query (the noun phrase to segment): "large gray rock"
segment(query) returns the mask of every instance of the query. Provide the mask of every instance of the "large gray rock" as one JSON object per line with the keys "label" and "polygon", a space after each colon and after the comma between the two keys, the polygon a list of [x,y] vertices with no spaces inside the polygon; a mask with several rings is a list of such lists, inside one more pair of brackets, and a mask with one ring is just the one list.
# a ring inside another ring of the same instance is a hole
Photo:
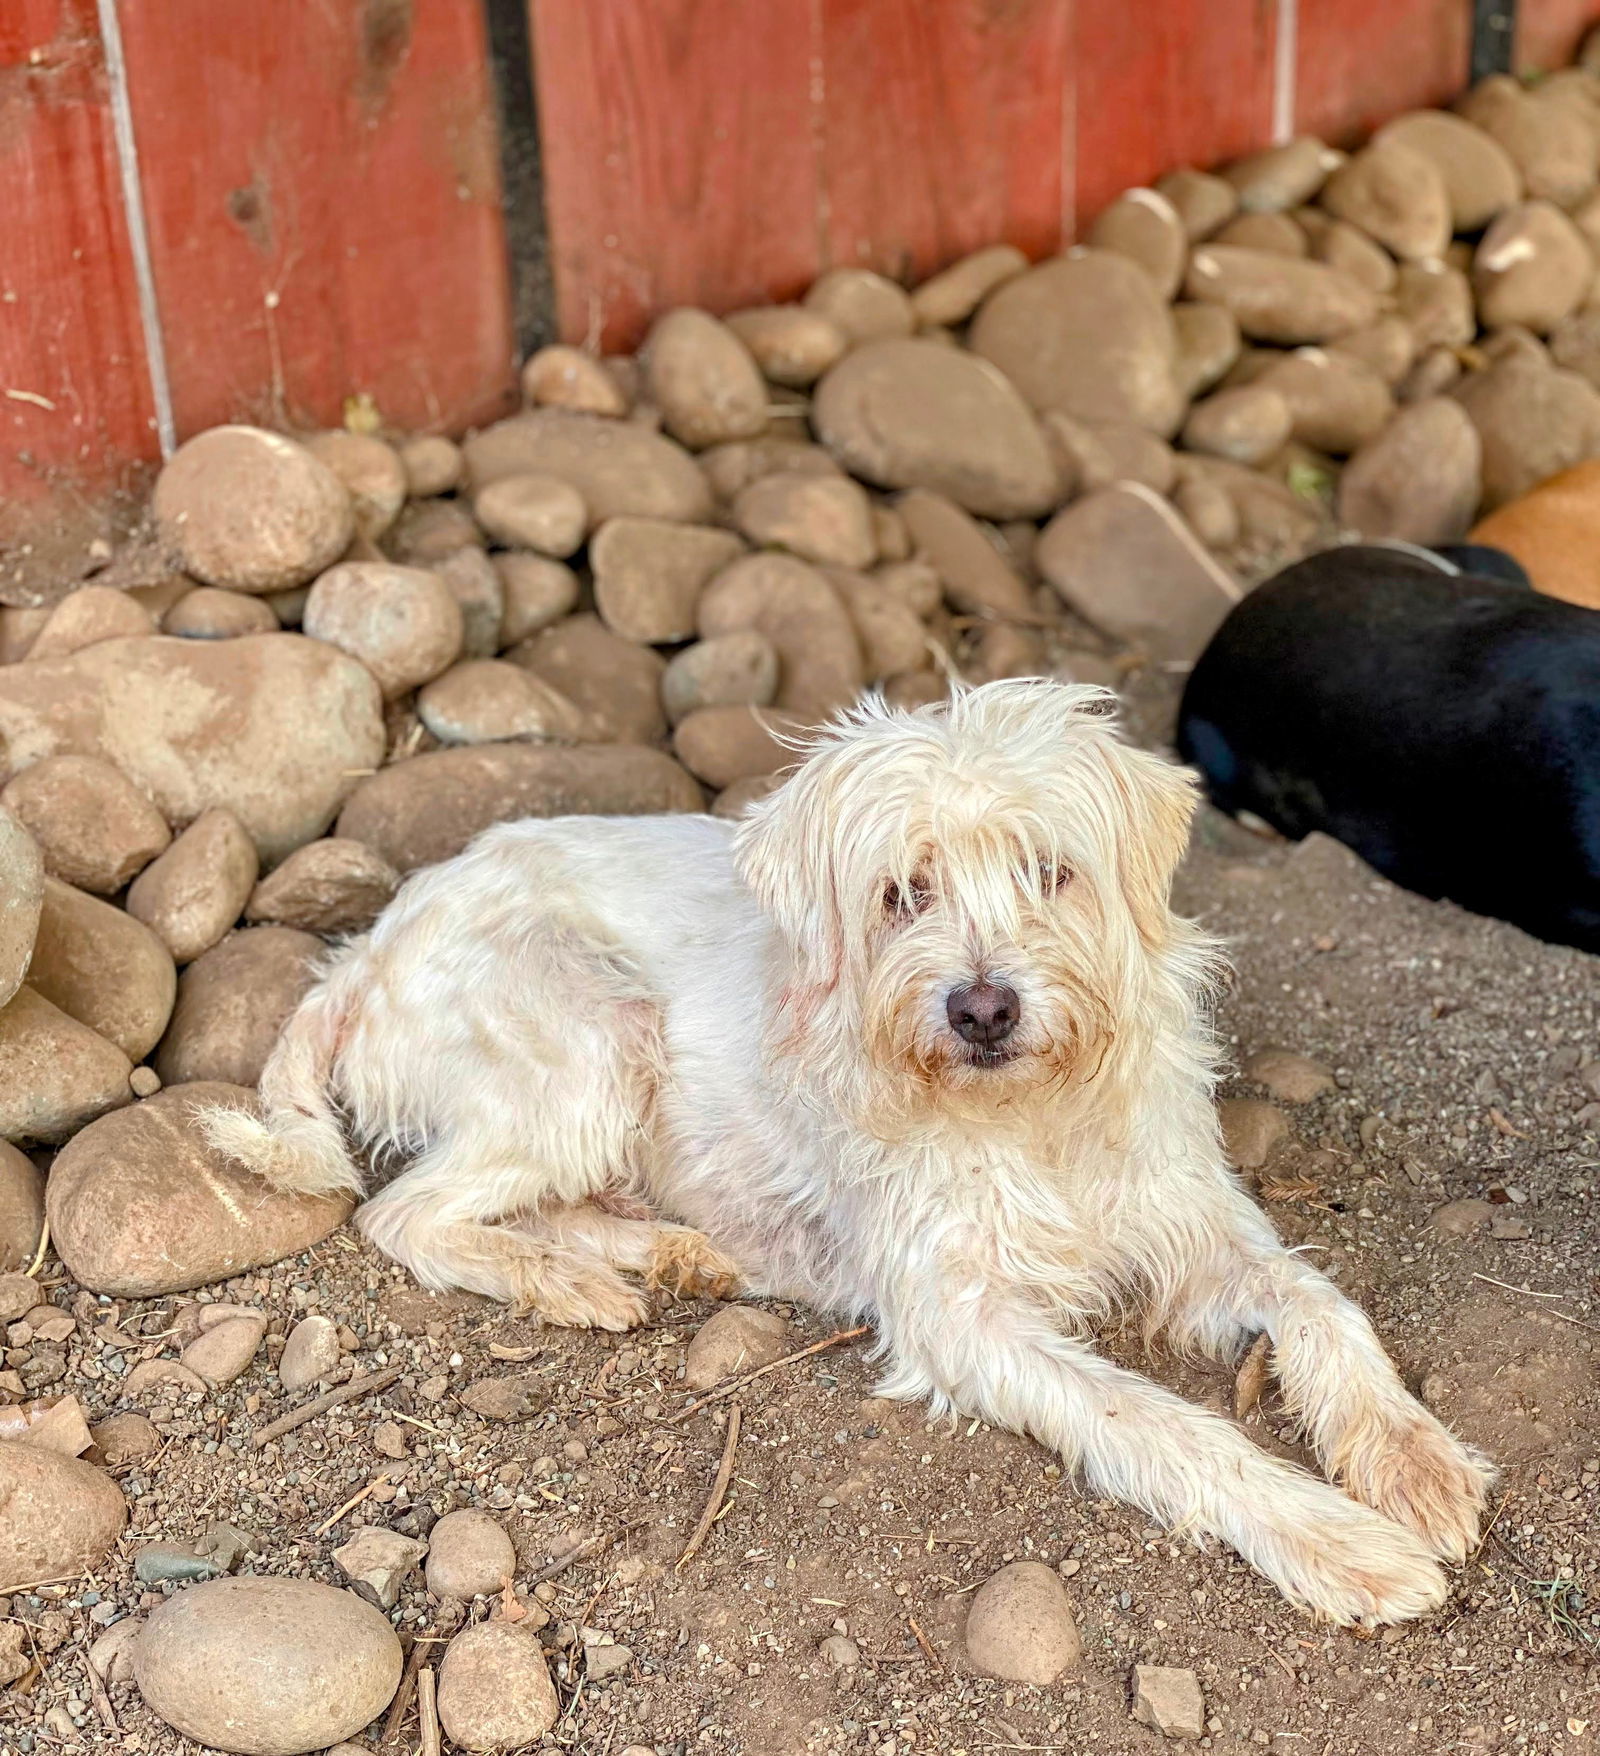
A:
{"label": "large gray rock", "polygon": [[83,1128],[55,1160],[45,1193],[53,1245],[75,1280],[91,1290],[124,1297],[152,1297],[205,1285],[305,1250],[329,1234],[347,1217],[352,1205],[346,1196],[305,1197],[276,1191],[211,1148],[200,1134],[195,1112],[202,1104],[254,1109],[254,1094],[223,1083],[172,1087]]}
{"label": "large gray rock", "polygon": [[221,426],[201,432],[178,449],[160,472],[151,501],[159,536],[185,571],[209,585],[253,593],[270,593],[300,586],[337,560],[356,529],[349,495],[337,475],[302,446],[281,435],[246,426]]}
{"label": "large gray rock", "polygon": [[28,832],[7,812],[0,808],[0,1006],[4,1005],[21,985],[33,950],[43,898],[44,877],[42,855]]}
{"label": "large gray rock", "polygon": [[822,442],[856,474],[882,488],[927,488],[947,495],[971,512],[1001,518],[1037,516],[1051,509],[1060,498],[1058,478],[1036,420],[1011,382],[986,360],[926,340],[894,339],[865,344],[852,352],[823,378],[813,394],[812,418]]}
{"label": "large gray rock", "polygon": [[0,1011],[0,1140],[59,1143],[85,1124],[132,1099],[129,1078],[133,1066],[123,1052],[24,984]]}
{"label": "large gray rock", "polygon": [[363,771],[376,767],[384,752],[379,688],[362,664],[319,641],[284,632],[208,643],[161,637],[104,641],[63,659],[5,667],[0,673],[0,771],[7,776],[63,750],[103,757],[133,781],[176,827],[188,824],[210,806],[225,805],[240,819],[269,864],[323,831]]}
{"label": "large gray rock", "polygon": [[677,444],[639,424],[556,408],[543,408],[500,422],[467,439],[462,450],[474,493],[504,476],[543,473],[568,482],[580,492],[595,524],[620,515],[696,522],[710,517],[711,499],[706,480],[690,455]]}
{"label": "large gray rock", "polygon": [[1403,407],[1386,428],[1353,455],[1340,477],[1338,505],[1340,522],[1365,538],[1399,539],[1425,546],[1459,542],[1470,527],[1481,493],[1482,443],[1468,413],[1453,399],[1435,396]]}
{"label": "large gray rock", "polygon": [[188,1587],[156,1606],[133,1650],[133,1669],[143,1699],[164,1721],[198,1743],[247,1756],[297,1756],[329,1748],[364,1728],[387,1707],[399,1683],[404,1658],[400,1643],[384,1615],[351,1592],[303,1579],[251,1576],[208,1580]]}
{"label": "large gray rock", "polygon": [[1136,484],[1120,484],[1094,493],[1062,511],[1042,532],[1035,553],[1036,567],[1069,606],[1107,634],[1142,645],[1158,660],[1192,661],[1200,652],[1240,595],[1238,586],[1199,543],[1168,505],[1151,491]]}
{"label": "large gray rock", "polygon": [[1127,257],[1110,251],[1078,249],[1043,264],[1007,282],[982,305],[968,335],[974,350],[998,366],[1037,411],[1057,409],[1091,421],[1131,421],[1169,437],[1181,422],[1184,398],[1174,376],[1177,343],[1169,310],[1146,272]]}
{"label": "large gray rock", "polygon": [[704,802],[699,787],[680,765],[658,750],[623,744],[559,747],[506,744],[463,747],[432,752],[386,768],[362,783],[339,818],[338,836],[364,843],[401,874],[458,854],[476,834],[493,824],[523,817],[577,814],[630,815],[669,811],[700,811]]}

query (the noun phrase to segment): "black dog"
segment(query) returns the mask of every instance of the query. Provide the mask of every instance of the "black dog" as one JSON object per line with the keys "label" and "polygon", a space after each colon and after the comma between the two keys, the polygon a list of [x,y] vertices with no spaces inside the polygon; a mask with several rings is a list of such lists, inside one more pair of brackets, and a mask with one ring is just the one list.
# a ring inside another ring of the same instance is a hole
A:
{"label": "black dog", "polygon": [[1458,574],[1416,552],[1360,545],[1323,552],[1288,568],[1250,594],[1231,612],[1192,672],[1181,706],[1179,741],[1184,758],[1202,770],[1213,800],[1226,812],[1251,811],[1293,839],[1317,830],[1338,838],[1398,885],[1512,922],[1540,938],[1600,952],[1600,613],[1532,592],[1515,564],[1462,550],[1446,552],[1481,570]]}

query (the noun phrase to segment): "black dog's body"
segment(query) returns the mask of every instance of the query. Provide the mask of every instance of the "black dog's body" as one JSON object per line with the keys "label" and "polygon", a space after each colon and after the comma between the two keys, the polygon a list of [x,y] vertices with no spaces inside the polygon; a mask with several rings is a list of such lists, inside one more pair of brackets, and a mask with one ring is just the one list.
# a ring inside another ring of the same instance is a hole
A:
{"label": "black dog's body", "polygon": [[1290,567],[1243,600],[1229,615],[1195,668],[1183,697],[1178,738],[1184,757],[1202,770],[1215,803],[1229,812],[1251,811],[1293,839],[1321,830],[1350,846],[1380,872],[1409,889],[1507,920],[1542,938],[1600,952],[1600,614],[1481,575],[1453,575],[1393,549],[1356,547],[1328,551]]}

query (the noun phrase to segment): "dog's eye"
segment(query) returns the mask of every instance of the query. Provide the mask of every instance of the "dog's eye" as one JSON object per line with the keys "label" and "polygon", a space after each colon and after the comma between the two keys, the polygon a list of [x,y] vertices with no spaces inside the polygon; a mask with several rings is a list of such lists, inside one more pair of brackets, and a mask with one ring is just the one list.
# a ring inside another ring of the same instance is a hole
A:
{"label": "dog's eye", "polygon": [[1045,879],[1047,891],[1052,894],[1058,894],[1066,889],[1074,877],[1073,867],[1063,862],[1057,862],[1045,868]]}
{"label": "dog's eye", "polygon": [[914,881],[908,886],[902,886],[892,880],[885,884],[883,895],[883,909],[885,917],[892,922],[905,922],[926,911],[931,895],[926,887]]}

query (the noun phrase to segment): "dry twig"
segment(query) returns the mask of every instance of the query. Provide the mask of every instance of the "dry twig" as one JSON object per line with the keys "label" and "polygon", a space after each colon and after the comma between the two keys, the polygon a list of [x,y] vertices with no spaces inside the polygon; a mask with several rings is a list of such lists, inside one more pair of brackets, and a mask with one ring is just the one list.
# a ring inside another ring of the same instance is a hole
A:
{"label": "dry twig", "polygon": [[400,1378],[403,1368],[393,1367],[358,1379],[354,1379],[323,1394],[298,1409],[271,1422],[253,1435],[250,1442],[253,1448],[258,1448],[342,1404],[386,1389]]}
{"label": "dry twig", "polygon": [[418,1672],[417,1691],[421,1746],[421,1756],[442,1756],[442,1733],[436,1703],[436,1672],[432,1666],[425,1666]]}
{"label": "dry twig", "polygon": [[722,1454],[707,1501],[697,1524],[677,1562],[675,1570],[680,1571],[699,1550],[720,1513],[731,1478],[741,1423],[741,1411],[739,1403],[734,1401],[729,1412],[727,1431]]}
{"label": "dry twig", "polygon": [[869,1326],[864,1325],[839,1331],[821,1340],[755,1370],[727,1382],[668,1418],[664,1424],[673,1425],[680,1423],[705,1407],[734,1393],[760,1378],[782,1367],[867,1333]]}

